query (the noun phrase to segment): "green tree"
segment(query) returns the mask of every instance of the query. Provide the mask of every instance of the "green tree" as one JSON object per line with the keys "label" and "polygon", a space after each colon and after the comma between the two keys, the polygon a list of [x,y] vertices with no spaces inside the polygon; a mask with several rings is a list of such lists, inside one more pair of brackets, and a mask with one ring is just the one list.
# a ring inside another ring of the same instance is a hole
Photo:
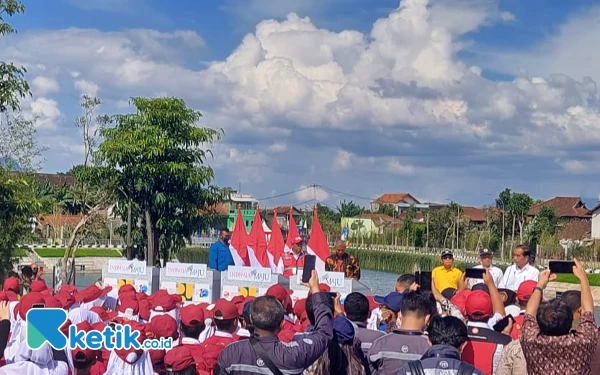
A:
{"label": "green tree", "polygon": [[[20,100],[30,94],[30,87],[24,77],[26,70],[24,67],[18,67],[11,63],[0,61],[0,112],[5,112],[9,109],[17,112],[20,108]],[[17,33],[5,20],[6,16],[11,17],[16,14],[25,12],[25,7],[20,1],[14,0],[0,0],[0,36]]]}
{"label": "green tree", "polygon": [[364,211],[362,207],[352,201],[347,202],[343,199],[338,207],[337,205],[337,210],[339,213],[341,217],[354,217],[360,215]]}
{"label": "green tree", "polygon": [[395,209],[393,205],[389,204],[380,204],[377,211],[378,214],[382,214],[390,216],[394,216],[395,212]]}
{"label": "green tree", "polygon": [[407,212],[405,217],[400,231],[403,236],[406,240],[406,246],[410,246],[410,239],[413,232],[413,228],[415,227],[414,221],[416,218],[416,212],[417,214],[416,208],[410,207]]}
{"label": "green tree", "polygon": [[114,171],[116,178],[116,188],[123,193],[119,198],[120,203],[126,197],[136,205],[143,214],[147,247],[146,262],[153,266],[161,245],[175,249],[182,244],[181,239],[190,237],[197,228],[198,220],[202,220],[200,212],[202,208],[215,204],[227,198],[229,191],[211,185],[214,179],[214,170],[205,164],[208,156],[212,155],[210,150],[203,147],[221,139],[222,131],[197,126],[202,114],[189,108],[183,100],[175,98],[137,98],[130,100],[136,109],[135,113],[115,116],[116,127],[104,129],[101,133],[105,140],[100,145],[97,157],[104,165]]}
{"label": "green tree", "polygon": [[[511,212],[519,227],[519,242],[523,242],[524,227],[527,214],[533,203],[533,199],[529,195],[525,193],[513,193],[509,205],[511,208]],[[514,238],[514,232],[513,235]]]}
{"label": "green tree", "polygon": [[[538,244],[541,244],[543,239],[545,239],[547,243],[555,237],[558,225],[558,218],[553,207],[545,206],[540,209],[538,214],[527,224],[525,232],[526,234],[526,240],[528,243],[529,247],[535,251]],[[558,238],[557,243],[558,245]]]}

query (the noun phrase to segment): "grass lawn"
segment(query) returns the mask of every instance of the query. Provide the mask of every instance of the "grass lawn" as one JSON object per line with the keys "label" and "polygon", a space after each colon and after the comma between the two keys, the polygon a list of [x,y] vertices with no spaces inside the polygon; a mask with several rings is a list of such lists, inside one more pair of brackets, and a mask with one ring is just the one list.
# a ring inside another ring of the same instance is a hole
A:
{"label": "grass lawn", "polygon": [[27,251],[25,249],[19,248],[18,249],[14,249],[13,254],[16,257],[22,257],[27,256]]}
{"label": "grass lawn", "polygon": [[[560,282],[569,283],[579,284],[579,280],[572,274],[558,274],[557,277],[556,282]],[[590,286],[600,286],[600,274],[588,274],[588,279],[590,283]]]}
{"label": "grass lawn", "polygon": [[[121,253],[117,250],[113,249],[99,249],[87,248],[85,249],[78,249],[76,252],[76,257],[113,257],[118,258],[122,257]],[[39,248],[35,250],[40,257],[63,257],[65,252],[65,248]]]}

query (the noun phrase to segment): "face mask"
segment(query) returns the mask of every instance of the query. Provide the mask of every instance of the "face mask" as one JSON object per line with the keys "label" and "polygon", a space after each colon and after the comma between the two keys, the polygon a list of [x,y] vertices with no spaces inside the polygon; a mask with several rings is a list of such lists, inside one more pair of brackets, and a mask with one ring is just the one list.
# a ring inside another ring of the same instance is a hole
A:
{"label": "face mask", "polygon": [[38,269],[32,269],[33,274],[36,275],[37,275],[38,271]]}
{"label": "face mask", "polygon": [[231,237],[229,236],[227,236],[223,238],[224,243],[229,244]]}

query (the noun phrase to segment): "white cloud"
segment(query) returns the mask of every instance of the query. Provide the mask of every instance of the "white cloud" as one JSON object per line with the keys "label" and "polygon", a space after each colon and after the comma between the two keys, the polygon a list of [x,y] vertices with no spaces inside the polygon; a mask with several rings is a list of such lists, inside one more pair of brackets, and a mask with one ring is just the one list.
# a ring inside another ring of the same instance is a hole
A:
{"label": "white cloud", "polygon": [[82,93],[80,94],[85,94],[92,97],[96,97],[99,90],[99,86],[95,83],[84,80],[78,80],[74,82],[74,87]]}
{"label": "white cloud", "polygon": [[390,173],[402,175],[403,174],[410,174],[414,173],[414,167],[411,165],[406,165],[397,160],[390,160],[387,164],[387,169]]}
{"label": "white cloud", "polygon": [[54,79],[42,76],[36,76],[31,82],[31,86],[34,93],[36,95],[42,96],[46,94],[59,92],[60,88],[58,82]]}
{"label": "white cloud", "polygon": [[351,164],[351,158],[352,154],[350,152],[343,150],[339,149],[336,153],[336,156],[333,163],[333,168],[336,169],[340,170],[344,170],[349,168]]}
{"label": "white cloud", "polygon": [[562,162],[559,161],[559,164],[561,164],[564,170],[568,172],[575,173],[580,173],[586,171],[587,168],[584,162],[577,160],[566,160]]}
{"label": "white cloud", "polygon": [[319,187],[315,187],[303,185],[298,188],[298,190],[295,194],[295,196],[298,201],[297,203],[305,203],[316,200],[322,202],[328,201],[329,195],[326,191]]}
{"label": "white cloud", "polygon": [[[531,63],[539,68],[534,77],[524,74],[509,82],[488,81],[480,66],[470,66],[459,57],[471,33],[496,22],[511,22],[515,17],[498,9],[497,2],[484,0],[403,0],[398,8],[375,22],[369,33],[347,30],[336,32],[317,27],[310,19],[291,14],[283,21],[261,21],[227,58],[210,64],[207,68],[192,68],[188,61],[198,61],[205,42],[192,31],[163,32],[137,29],[114,32],[72,28],[64,30],[23,32],[14,37],[0,39],[3,58],[27,65],[31,76],[55,76],[61,87],[72,87],[77,80],[79,90],[101,88],[101,96],[111,100],[103,108],[122,113],[125,100],[134,95],[183,97],[191,107],[202,109],[206,126],[225,129],[225,142],[214,152],[218,183],[235,185],[240,180],[248,181],[264,191],[290,191],[290,187],[317,182],[326,186],[339,182],[341,190],[365,189],[363,196],[379,194],[367,187],[372,180],[393,187],[399,174],[411,174],[412,189],[425,189],[423,196],[434,197],[462,193],[475,177],[486,176],[491,191],[496,184],[511,185],[525,179],[519,173],[540,182],[536,190],[546,193],[555,188],[565,190],[583,183],[573,178],[566,182],[548,174],[557,173],[556,157],[592,165],[600,156],[591,152],[600,142],[600,100],[595,80],[579,78],[583,72],[595,72],[593,42],[596,31],[588,21],[584,30],[570,22],[559,35],[572,35],[560,43],[546,43],[540,56],[569,55],[568,43],[580,30],[589,51],[581,72],[574,68],[584,53],[566,66],[547,59],[547,64]],[[351,164],[354,173],[331,174],[331,167],[346,168]],[[46,112],[59,121],[60,111],[52,113],[52,102],[46,102]],[[431,179],[445,179],[440,183],[431,184]],[[286,9],[305,14],[304,9]],[[65,101],[60,108],[74,105]],[[487,178],[493,173],[497,180]]]}
{"label": "white cloud", "polygon": [[61,113],[58,107],[58,103],[54,100],[42,97],[38,97],[37,99],[23,103],[22,108],[27,118],[36,120],[35,123],[37,128],[41,130],[55,130],[61,117]]}
{"label": "white cloud", "polygon": [[271,145],[270,145],[267,150],[272,153],[282,153],[287,151],[288,149],[287,144],[285,143],[275,143]]}

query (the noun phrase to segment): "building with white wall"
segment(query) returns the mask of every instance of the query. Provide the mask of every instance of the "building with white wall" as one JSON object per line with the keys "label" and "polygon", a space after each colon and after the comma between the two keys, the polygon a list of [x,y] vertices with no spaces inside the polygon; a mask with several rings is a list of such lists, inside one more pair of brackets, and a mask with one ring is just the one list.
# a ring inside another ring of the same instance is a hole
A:
{"label": "building with white wall", "polygon": [[592,212],[592,229],[591,231],[592,235],[591,237],[596,240],[600,240],[600,202],[591,210]]}

